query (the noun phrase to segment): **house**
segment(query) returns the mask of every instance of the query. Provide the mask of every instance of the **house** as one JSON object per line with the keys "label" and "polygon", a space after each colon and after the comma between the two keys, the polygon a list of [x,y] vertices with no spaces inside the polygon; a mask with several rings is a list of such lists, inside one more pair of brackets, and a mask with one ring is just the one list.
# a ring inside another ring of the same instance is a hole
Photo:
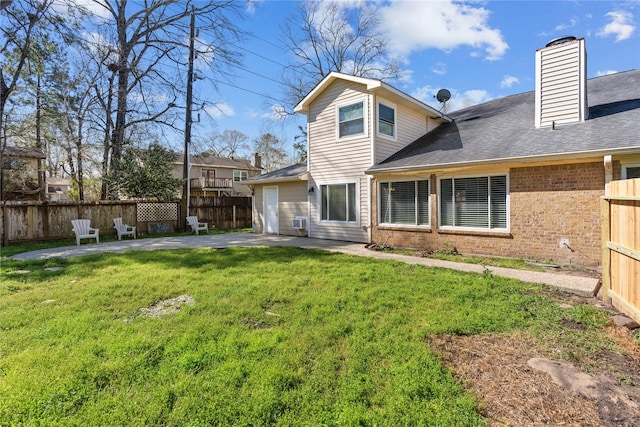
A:
{"label": "house", "polygon": [[54,202],[63,201],[68,201],[72,199],[68,195],[72,190],[72,180],[69,178],[51,177],[47,177],[46,180],[47,192],[47,196],[49,200]]}
{"label": "house", "polygon": [[[250,178],[258,175],[262,172],[260,155],[255,154],[253,166],[250,160],[216,156],[204,154],[190,156],[190,195],[195,196],[251,196],[251,189],[244,183]],[[184,154],[177,154],[173,163],[172,175],[177,178],[183,178],[183,164]]]}
{"label": "house", "polygon": [[301,182],[306,183],[306,236],[350,241],[385,243],[392,246],[436,250],[453,246],[463,253],[526,258],[587,266],[599,265],[601,252],[599,198],[605,195],[607,183],[613,180],[640,176],[640,71],[636,70],[586,80],[586,40],[572,37],[554,41],[536,52],[536,91],[501,98],[445,115],[379,81],[331,73],[295,109],[308,116],[308,159],[306,170],[288,178],[265,175],[253,181],[255,198],[255,221],[267,223],[274,214],[279,219],[280,229],[254,224],[255,231],[293,234],[283,219],[304,215],[299,204],[290,200],[294,191],[299,197]]}
{"label": "house", "polygon": [[2,150],[1,179],[2,200],[38,200],[44,187],[44,167],[42,162],[46,157],[41,150],[14,146],[7,146]]}

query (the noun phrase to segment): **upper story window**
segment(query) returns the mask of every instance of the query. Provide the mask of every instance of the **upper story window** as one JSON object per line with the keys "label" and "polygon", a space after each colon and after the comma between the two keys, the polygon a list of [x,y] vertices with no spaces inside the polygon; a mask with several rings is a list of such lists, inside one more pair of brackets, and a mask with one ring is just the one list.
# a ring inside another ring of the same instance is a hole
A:
{"label": "upper story window", "polygon": [[248,171],[244,170],[234,170],[233,173],[233,178],[234,182],[238,182],[245,181],[248,179]]}
{"label": "upper story window", "polygon": [[338,137],[342,138],[355,135],[364,134],[364,101],[344,106],[338,108],[338,118],[339,124],[338,133]]}
{"label": "upper story window", "polygon": [[378,133],[381,135],[387,136],[395,139],[396,135],[396,126],[395,109],[391,106],[382,103],[378,103]]}
{"label": "upper story window", "polygon": [[380,199],[379,220],[381,224],[406,225],[427,226],[430,224],[429,213],[429,180],[413,181],[385,182],[380,183]]}
{"label": "upper story window", "polygon": [[629,179],[640,178],[640,164],[630,164],[626,165],[622,165],[622,174],[621,178],[624,179]]}
{"label": "upper story window", "polygon": [[439,180],[440,188],[439,221],[440,227],[489,230],[507,230],[509,222],[508,199],[508,180],[506,175],[468,177],[454,178],[443,178]]}

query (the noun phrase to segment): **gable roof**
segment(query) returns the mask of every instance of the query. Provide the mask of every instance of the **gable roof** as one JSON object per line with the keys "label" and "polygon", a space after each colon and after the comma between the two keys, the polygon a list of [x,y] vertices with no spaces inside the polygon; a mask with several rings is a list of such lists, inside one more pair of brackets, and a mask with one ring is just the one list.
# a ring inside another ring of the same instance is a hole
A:
{"label": "gable roof", "polygon": [[445,122],[449,122],[450,119],[434,108],[418,100],[388,84],[380,80],[354,76],[336,72],[331,72],[326,76],[306,95],[304,99],[297,104],[294,108],[294,112],[299,113],[308,114],[311,103],[334,82],[337,80],[343,80],[359,84],[365,85],[369,92],[383,92],[388,96],[395,98],[394,100],[410,105],[415,109],[421,110]]}
{"label": "gable roof", "polygon": [[31,158],[42,159],[46,158],[46,157],[42,150],[22,147],[12,146],[6,146],[2,152],[3,156],[9,157],[24,158]]}
{"label": "gable roof", "polygon": [[[240,159],[208,155],[190,155],[190,162],[191,166],[217,167],[231,169],[254,170],[260,170],[260,169],[252,165],[250,160],[246,159]],[[174,157],[174,164],[183,164],[184,153],[176,153]]]}
{"label": "gable roof", "polygon": [[557,126],[553,131],[549,128],[535,128],[534,122],[535,106],[534,91],[497,99],[448,114],[454,121],[442,125],[418,139],[403,149],[368,170],[369,173],[409,171],[418,169],[443,168],[478,164],[493,164],[511,161],[527,161],[585,157],[598,155],[631,152],[640,152],[640,69],[590,79],[587,83],[589,110],[589,118],[584,122]]}
{"label": "gable roof", "polygon": [[303,162],[282,168],[268,173],[250,178],[243,183],[248,184],[265,184],[278,182],[297,181],[308,181],[307,163]]}

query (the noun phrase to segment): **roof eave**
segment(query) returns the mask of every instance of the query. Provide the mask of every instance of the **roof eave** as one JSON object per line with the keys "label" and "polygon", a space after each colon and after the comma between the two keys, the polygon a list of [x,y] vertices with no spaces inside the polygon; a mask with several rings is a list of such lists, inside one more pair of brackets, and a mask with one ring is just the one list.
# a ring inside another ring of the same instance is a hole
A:
{"label": "roof eave", "polygon": [[379,174],[408,172],[424,170],[447,169],[463,167],[481,166],[494,165],[508,163],[526,163],[575,159],[613,155],[636,154],[640,153],[640,146],[629,147],[610,149],[602,149],[576,152],[558,153],[533,156],[525,156],[494,159],[490,159],[462,162],[423,165],[367,170],[365,174],[373,176]]}
{"label": "roof eave", "polygon": [[280,183],[284,182],[309,181],[309,172],[305,172],[301,174],[296,176],[290,176],[274,178],[259,179],[251,180],[245,182],[247,185],[262,184]]}

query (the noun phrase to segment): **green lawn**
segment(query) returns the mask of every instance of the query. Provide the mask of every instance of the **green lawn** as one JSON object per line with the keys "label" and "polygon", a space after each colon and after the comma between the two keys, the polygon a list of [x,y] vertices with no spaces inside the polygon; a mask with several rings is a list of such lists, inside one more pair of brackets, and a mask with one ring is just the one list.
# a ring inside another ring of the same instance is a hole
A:
{"label": "green lawn", "polygon": [[[478,275],[299,248],[234,248],[225,250],[182,250],[93,255],[75,259],[21,262],[3,260],[0,287],[0,425],[208,426],[219,425],[451,426],[484,425],[475,399],[458,384],[429,348],[426,338],[433,334],[473,334],[527,329],[540,331],[562,317],[579,316],[599,327],[603,321],[588,308],[562,309],[544,295],[541,288],[488,274]],[[179,312],[149,318],[139,310],[180,295],[189,295],[196,303],[183,306]],[[47,267],[65,267],[55,272]]]}

